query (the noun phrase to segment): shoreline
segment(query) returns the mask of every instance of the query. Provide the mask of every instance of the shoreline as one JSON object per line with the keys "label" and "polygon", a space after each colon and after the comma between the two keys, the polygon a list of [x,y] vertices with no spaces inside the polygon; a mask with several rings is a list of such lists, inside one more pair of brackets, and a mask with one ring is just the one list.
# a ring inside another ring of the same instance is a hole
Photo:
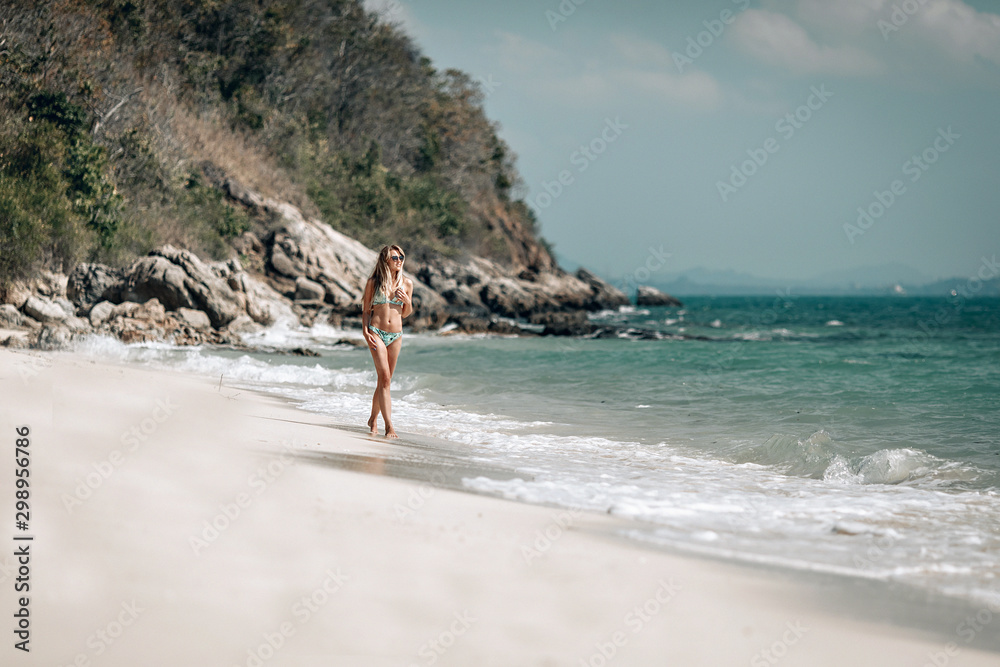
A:
{"label": "shoreline", "polygon": [[[968,643],[956,627],[970,609],[950,609],[941,598],[922,608],[907,594],[837,577],[802,576],[668,551],[615,536],[626,519],[520,503],[446,487],[474,467],[457,456],[449,467],[434,440],[402,433],[402,444],[354,432],[278,398],[175,372],[99,362],[75,353],[44,353],[0,352],[0,375],[4,382],[3,429],[32,425],[33,572],[31,654],[0,648],[18,664],[70,664],[133,665],[153,654],[166,664],[245,665],[422,665],[739,664],[836,665],[924,665],[938,655],[953,665],[995,664],[990,632],[976,632]],[[3,609],[15,611],[10,580],[3,582]],[[15,474],[9,457],[0,467],[4,487]],[[13,516],[13,497],[0,500],[4,516]]]}

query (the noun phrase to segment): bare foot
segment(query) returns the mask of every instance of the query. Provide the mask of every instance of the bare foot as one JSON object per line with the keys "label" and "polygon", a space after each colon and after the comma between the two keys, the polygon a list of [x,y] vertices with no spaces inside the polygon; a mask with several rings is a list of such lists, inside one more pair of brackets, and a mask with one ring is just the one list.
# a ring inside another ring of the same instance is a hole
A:
{"label": "bare foot", "polygon": [[385,435],[386,438],[398,438],[398,435],[392,427],[390,426],[391,427],[387,427]]}
{"label": "bare foot", "polygon": [[373,415],[368,421],[367,423],[370,429],[370,435],[377,435],[377,415]]}

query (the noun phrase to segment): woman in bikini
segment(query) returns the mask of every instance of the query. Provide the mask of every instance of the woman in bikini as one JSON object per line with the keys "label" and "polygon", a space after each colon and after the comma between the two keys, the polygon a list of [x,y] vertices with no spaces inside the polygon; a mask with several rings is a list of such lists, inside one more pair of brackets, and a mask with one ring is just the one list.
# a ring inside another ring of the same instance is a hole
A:
{"label": "woman in bikini", "polygon": [[412,314],[413,281],[404,277],[402,269],[405,256],[399,246],[391,245],[382,248],[378,255],[375,266],[366,284],[362,301],[363,305],[362,321],[364,337],[371,351],[378,378],[377,386],[373,395],[371,414],[368,424],[371,434],[377,434],[377,420],[380,411],[385,423],[385,436],[391,438],[398,437],[392,425],[391,414],[390,383],[401,347],[402,319]]}

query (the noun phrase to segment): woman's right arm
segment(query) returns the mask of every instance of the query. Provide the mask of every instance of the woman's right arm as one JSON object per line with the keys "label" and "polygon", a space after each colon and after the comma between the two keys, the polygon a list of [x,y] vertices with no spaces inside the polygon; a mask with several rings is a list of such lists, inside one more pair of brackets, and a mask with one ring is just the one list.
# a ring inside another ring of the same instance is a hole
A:
{"label": "woman's right arm", "polygon": [[370,278],[366,283],[362,299],[362,333],[364,338],[370,347],[376,345],[373,341],[374,335],[369,329],[370,318],[372,309],[372,301],[374,294],[374,283]]}

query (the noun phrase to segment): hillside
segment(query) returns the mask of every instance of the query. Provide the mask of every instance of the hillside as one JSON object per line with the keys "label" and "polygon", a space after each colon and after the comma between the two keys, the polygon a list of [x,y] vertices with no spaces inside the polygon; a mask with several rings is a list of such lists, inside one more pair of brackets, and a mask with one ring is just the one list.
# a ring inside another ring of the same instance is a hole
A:
{"label": "hillside", "polygon": [[291,202],[303,212],[371,248],[390,241],[402,243],[415,261],[482,256],[514,271],[542,272],[557,269],[521,196],[523,188],[512,153],[482,109],[482,94],[470,77],[456,70],[437,71],[405,34],[351,0],[59,0],[43,3],[11,0],[0,11],[0,284],[33,275],[44,268],[68,273],[81,260],[123,267],[166,243],[216,261],[236,256],[232,242],[248,230],[263,238],[274,229],[274,216],[228,198],[224,185],[230,178],[269,198]]}

